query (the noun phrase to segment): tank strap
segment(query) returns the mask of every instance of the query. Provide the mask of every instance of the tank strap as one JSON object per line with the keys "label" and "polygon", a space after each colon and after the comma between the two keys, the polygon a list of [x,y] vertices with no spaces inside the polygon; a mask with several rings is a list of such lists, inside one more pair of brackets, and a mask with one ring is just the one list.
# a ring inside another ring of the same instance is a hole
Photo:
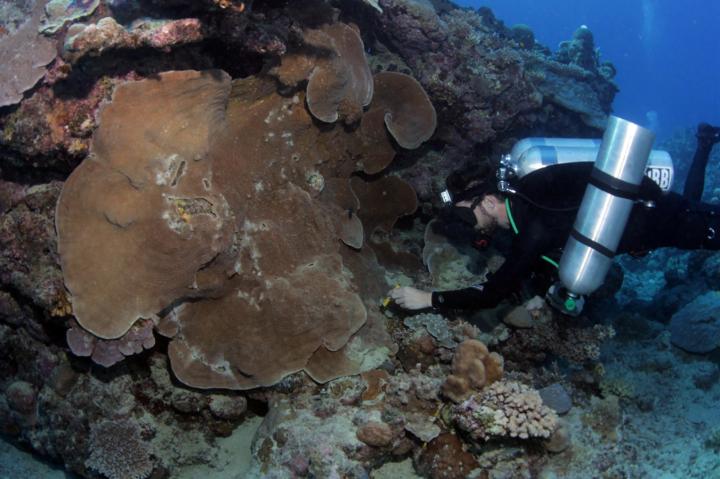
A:
{"label": "tank strap", "polygon": [[636,185],[616,178],[594,167],[592,170],[589,183],[598,188],[608,193],[617,197],[633,200],[638,198],[640,190],[640,185]]}
{"label": "tank strap", "polygon": [[615,252],[601,244],[580,233],[577,229],[573,228],[571,231],[570,236],[579,242],[605,256],[611,259],[615,257]]}

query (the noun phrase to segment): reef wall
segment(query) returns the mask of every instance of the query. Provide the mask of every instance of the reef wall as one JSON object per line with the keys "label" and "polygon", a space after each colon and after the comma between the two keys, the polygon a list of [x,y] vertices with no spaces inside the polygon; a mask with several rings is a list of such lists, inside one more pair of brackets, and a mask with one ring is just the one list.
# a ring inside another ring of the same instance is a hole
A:
{"label": "reef wall", "polygon": [[[218,0],[165,2],[38,0],[1,7],[0,59],[14,58],[0,74],[0,394],[0,432],[83,477],[173,477],[183,466],[213,463],[216,438],[227,436],[251,415],[265,416],[253,442],[252,473],[259,477],[361,477],[385,463],[412,456],[417,472],[427,477],[462,477],[510,468],[530,475],[567,446],[559,414],[535,388],[554,385],[555,396],[567,393],[552,374],[522,376],[522,368],[536,368],[548,353],[582,364],[597,360],[598,343],[611,335],[609,328],[580,326],[567,335],[546,306],[522,307],[532,326],[515,329],[501,324],[483,334],[462,319],[431,314],[412,318],[382,306],[385,292],[396,284],[434,282],[423,262],[424,229],[446,174],[467,161],[483,163],[525,135],[598,136],[616,93],[611,65],[600,62],[589,31],[581,30],[556,54],[535,43],[527,29],[506,27],[487,10],[462,10],[445,1],[411,0],[282,2]],[[458,273],[458,252],[438,252],[433,275],[448,278]],[[486,443],[504,446],[489,454]]]}

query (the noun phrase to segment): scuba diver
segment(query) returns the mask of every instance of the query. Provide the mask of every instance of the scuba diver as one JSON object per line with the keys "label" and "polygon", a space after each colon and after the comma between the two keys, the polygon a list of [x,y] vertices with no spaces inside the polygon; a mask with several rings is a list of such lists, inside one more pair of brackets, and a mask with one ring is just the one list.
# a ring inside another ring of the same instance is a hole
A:
{"label": "scuba diver", "polygon": [[[441,233],[462,231],[473,236],[475,242],[485,242],[498,228],[511,231],[513,236],[510,252],[502,266],[483,283],[452,291],[425,291],[411,287],[398,287],[387,294],[401,308],[415,310],[433,307],[439,309],[474,309],[491,308],[518,290],[523,281],[543,262],[557,266],[559,256],[569,236],[593,168],[593,162],[578,162],[547,166],[525,176],[516,190],[522,193],[509,195],[500,191],[496,179],[487,174],[482,181],[459,172],[447,178],[448,191],[453,192],[453,207],[437,220]],[[720,141],[720,128],[702,122],[697,129],[697,146],[682,194],[664,191],[646,175],[639,186],[639,200],[634,203],[616,252],[641,255],[660,247],[673,247],[683,249],[720,249],[720,206],[701,202],[706,166],[713,146]],[[552,287],[547,299],[552,299]]]}

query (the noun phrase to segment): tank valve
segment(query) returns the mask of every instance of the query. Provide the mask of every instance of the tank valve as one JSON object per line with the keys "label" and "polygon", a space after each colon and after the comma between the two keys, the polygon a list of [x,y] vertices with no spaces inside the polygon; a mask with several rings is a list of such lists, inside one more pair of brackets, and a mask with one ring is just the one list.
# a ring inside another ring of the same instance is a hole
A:
{"label": "tank valve", "polygon": [[584,306],[585,300],[583,296],[571,292],[564,287],[561,282],[557,282],[549,288],[546,297],[549,304],[563,314],[574,317],[580,316]]}

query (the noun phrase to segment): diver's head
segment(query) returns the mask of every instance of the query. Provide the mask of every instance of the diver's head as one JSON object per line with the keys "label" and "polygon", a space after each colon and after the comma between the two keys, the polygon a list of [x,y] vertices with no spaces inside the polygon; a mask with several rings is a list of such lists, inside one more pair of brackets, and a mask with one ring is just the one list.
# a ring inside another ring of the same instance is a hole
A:
{"label": "diver's head", "polygon": [[458,201],[452,208],[453,216],[475,229],[490,236],[498,226],[504,229],[509,228],[509,221],[506,208],[502,196],[496,193],[486,193],[483,195],[472,199]]}
{"label": "diver's head", "polygon": [[446,178],[446,190],[442,193],[441,198],[450,212],[449,216],[475,229],[486,232],[492,232],[496,227],[505,225],[506,215],[504,204],[504,195],[499,191],[497,181],[492,167],[488,162],[482,163],[470,163],[455,171]]}
{"label": "diver's head", "polygon": [[506,209],[504,203],[505,197],[497,188],[497,183],[492,175],[465,174],[462,170],[449,176],[446,182],[448,188],[443,196],[446,206],[441,212],[434,229],[438,233],[442,234],[455,243],[463,243],[469,241],[481,249],[486,247],[497,227],[510,228]]}

